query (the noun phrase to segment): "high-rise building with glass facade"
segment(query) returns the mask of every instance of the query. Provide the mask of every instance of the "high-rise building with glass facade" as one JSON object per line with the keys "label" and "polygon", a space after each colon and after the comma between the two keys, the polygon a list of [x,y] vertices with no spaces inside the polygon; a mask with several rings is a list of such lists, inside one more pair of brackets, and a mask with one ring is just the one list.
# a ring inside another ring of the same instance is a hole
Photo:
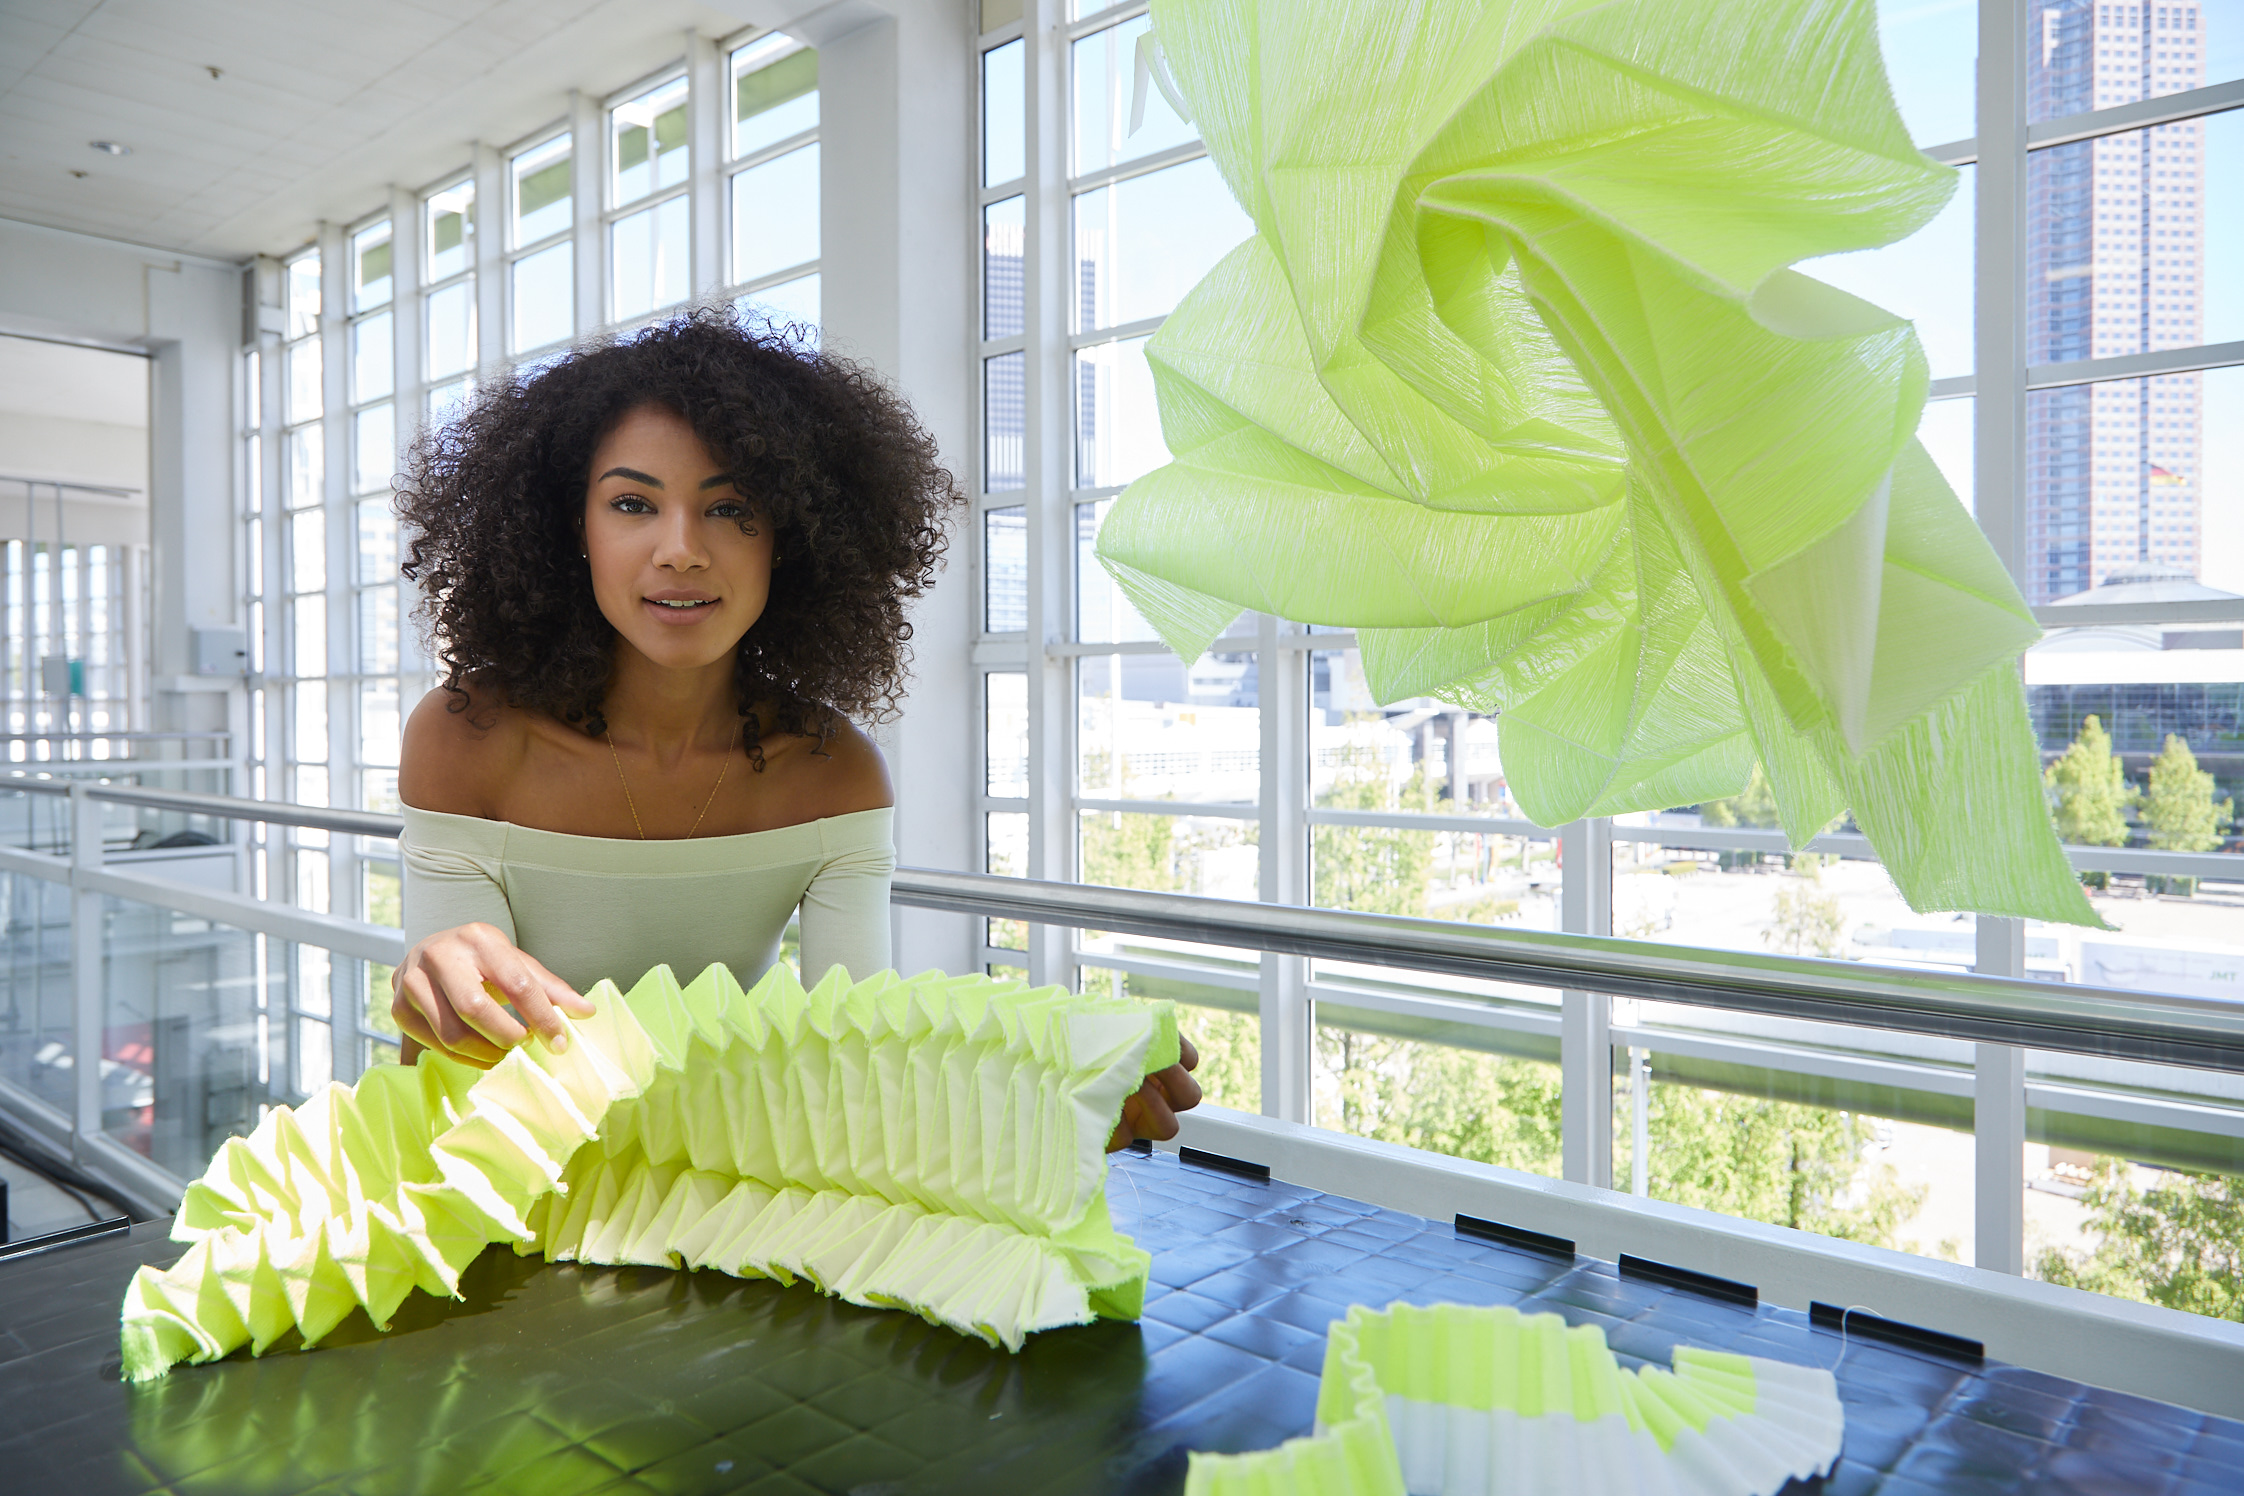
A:
{"label": "high-rise building with glass facade", "polygon": [[[2034,153],[2030,162],[2026,362],[2057,365],[2193,345],[2203,341],[2205,122],[2192,119],[2060,145]],[[2203,374],[2189,373],[2052,388],[2031,403],[2028,436],[2028,561],[2020,580],[2036,604],[2081,593],[2123,568],[2146,564],[2196,575],[2201,567]],[[2200,4],[2149,5],[2069,0],[2038,9],[2038,44],[2028,51],[2030,119],[2053,120],[2199,87],[2205,82],[2206,22]]]}

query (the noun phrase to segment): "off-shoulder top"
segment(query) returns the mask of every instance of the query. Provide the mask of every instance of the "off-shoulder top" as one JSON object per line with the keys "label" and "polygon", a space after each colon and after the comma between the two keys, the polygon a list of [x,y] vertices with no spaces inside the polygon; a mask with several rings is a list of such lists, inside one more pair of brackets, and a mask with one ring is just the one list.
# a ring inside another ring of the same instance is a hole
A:
{"label": "off-shoulder top", "polygon": [[432,933],[474,921],[488,922],[580,992],[608,977],[625,986],[656,964],[668,963],[684,982],[714,961],[728,964],[745,986],[777,960],[782,932],[799,907],[802,977],[810,985],[837,963],[859,980],[891,964],[889,886],[895,863],[891,808],[867,810],[759,832],[685,840],[632,841],[553,832],[404,806],[403,931],[409,945]]}

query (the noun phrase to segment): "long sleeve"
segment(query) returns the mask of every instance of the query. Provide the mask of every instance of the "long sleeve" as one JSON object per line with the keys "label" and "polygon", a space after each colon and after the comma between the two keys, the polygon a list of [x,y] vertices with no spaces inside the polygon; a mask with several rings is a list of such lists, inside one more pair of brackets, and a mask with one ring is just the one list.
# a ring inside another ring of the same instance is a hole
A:
{"label": "long sleeve", "polygon": [[800,931],[801,973],[805,987],[813,985],[834,965],[842,965],[853,979],[861,980],[891,965],[890,884],[896,858],[884,824],[878,844],[863,843],[836,851],[821,864],[802,897]]}

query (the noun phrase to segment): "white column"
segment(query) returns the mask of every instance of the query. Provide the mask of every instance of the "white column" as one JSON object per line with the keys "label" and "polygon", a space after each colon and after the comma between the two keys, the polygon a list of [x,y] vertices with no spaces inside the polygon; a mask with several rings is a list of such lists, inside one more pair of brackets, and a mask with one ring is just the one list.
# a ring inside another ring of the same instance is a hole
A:
{"label": "white column", "polygon": [[[2015,1274],[2023,1272],[2024,1231],[2025,1051],[2021,1047],[1981,1043],[1974,1047],[1974,1185],[1975,1211],[1974,1264],[1979,1267]],[[2024,976],[2024,922],[2014,917],[1978,916],[1976,972],[2018,978]]]}
{"label": "white column", "polygon": [[[1267,613],[1259,619],[1257,668],[1260,739],[1261,816],[1259,827],[1259,897],[1264,901],[1302,906],[1310,901],[1306,807],[1307,654],[1280,648],[1281,622]],[[1260,1009],[1262,1109],[1266,1115],[1305,1124],[1313,1118],[1314,1013],[1307,982],[1307,960],[1265,951],[1260,958]]]}
{"label": "white column", "polygon": [[2023,154],[2025,132],[2026,8],[2021,0],[1979,0],[1977,99],[1974,515],[2011,574],[2026,586],[2024,463],[2026,414],[2025,345],[2026,170]]}
{"label": "white column", "polygon": [[[2025,349],[2026,168],[2025,161],[2027,6],[2020,0],[1979,0],[1977,91],[1975,398],[1974,514],[2011,576],[2031,595],[2024,479],[2026,418]],[[1979,1266],[2015,1273],[2023,1268],[2024,1053],[2015,1047],[1982,1044],[1976,1047],[1974,1092],[1975,1190],[1975,1260]],[[2016,918],[1978,917],[1976,970],[1996,975],[2023,976],[2023,925]]]}
{"label": "white column", "polygon": [[601,219],[606,177],[607,144],[604,119],[597,100],[573,89],[568,97],[572,148],[572,202],[576,306],[575,331],[579,339],[605,324],[606,244]]}
{"label": "white column", "polygon": [[[1571,989],[1562,991],[1561,1028],[1562,1106],[1562,1175],[1568,1180],[1610,1188],[1612,1181],[1612,1109],[1610,997]],[[1567,933],[1607,936],[1611,931],[1611,821],[1596,819],[1572,822],[1559,832],[1562,867],[1560,928]]]}
{"label": "white column", "polygon": [[396,431],[401,451],[419,429],[426,406],[423,355],[424,309],[420,294],[423,238],[419,222],[419,200],[412,191],[394,186],[390,190],[392,249],[394,397],[397,403]]}
{"label": "white column", "polygon": [[508,363],[505,238],[508,220],[503,159],[493,147],[479,141],[472,146],[472,174],[475,186],[475,232],[473,238],[477,347],[474,367],[478,384],[493,376]]}
{"label": "white column", "polygon": [[[1074,882],[1076,858],[1073,660],[1046,654],[1044,645],[1066,641],[1070,634],[1073,447],[1068,310],[1069,207],[1066,189],[1068,136],[1065,7],[1061,0],[1030,0],[1025,9],[1027,214],[1024,274],[1026,373],[1025,493],[1029,583],[1030,877]],[[1074,982],[1071,934],[1060,927],[1029,927],[1030,982]]]}
{"label": "white column", "polygon": [[721,172],[729,113],[723,55],[714,42],[692,29],[685,36],[689,85],[688,141],[691,180],[690,199],[690,284],[695,298],[711,296],[729,280],[723,260],[723,224],[726,207]]}
{"label": "white column", "polygon": [[[105,1032],[103,950],[103,895],[75,888],[71,896],[71,994],[73,1009],[74,1157],[84,1158],[87,1141],[102,1133],[101,1062]],[[73,781],[69,801],[71,862],[74,870],[98,869],[103,863],[100,803],[88,798],[84,781]]]}

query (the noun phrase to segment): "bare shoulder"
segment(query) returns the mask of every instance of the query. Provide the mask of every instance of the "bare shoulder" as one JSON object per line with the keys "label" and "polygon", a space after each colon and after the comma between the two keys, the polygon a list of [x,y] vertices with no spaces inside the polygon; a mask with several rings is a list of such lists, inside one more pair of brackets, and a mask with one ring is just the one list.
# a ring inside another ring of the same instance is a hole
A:
{"label": "bare shoulder", "polygon": [[872,739],[854,724],[840,719],[822,745],[810,737],[792,737],[766,746],[767,772],[772,775],[771,788],[782,793],[795,810],[792,819],[811,820],[894,806],[895,798],[885,759]]}
{"label": "bare shoulder", "polygon": [[465,696],[440,688],[430,691],[414,709],[403,731],[398,794],[405,803],[419,809],[490,818],[496,814],[497,792],[520,767],[529,745],[532,727],[530,715],[510,706],[499,692],[470,680]]}

